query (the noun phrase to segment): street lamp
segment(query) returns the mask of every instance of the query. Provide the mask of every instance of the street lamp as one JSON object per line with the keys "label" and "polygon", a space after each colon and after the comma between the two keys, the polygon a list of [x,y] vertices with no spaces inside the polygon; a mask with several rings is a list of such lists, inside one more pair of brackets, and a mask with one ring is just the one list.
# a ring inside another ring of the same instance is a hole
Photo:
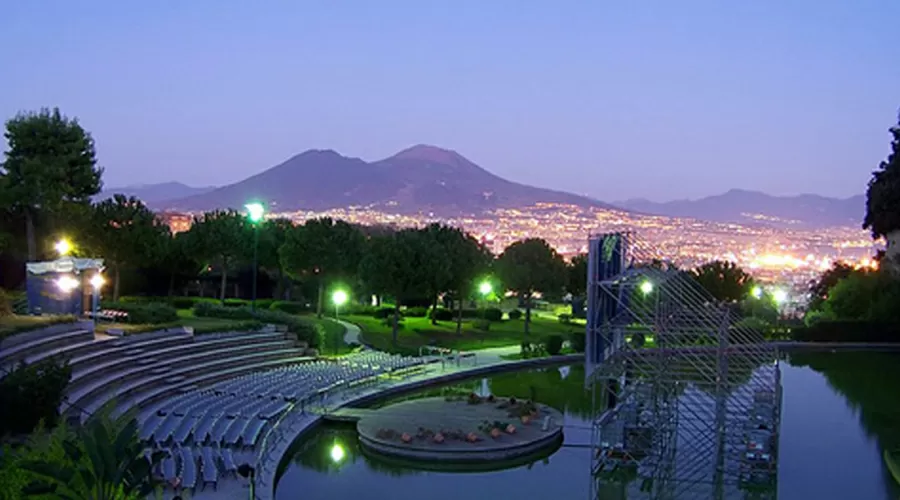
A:
{"label": "street lamp", "polygon": [[335,308],[335,318],[338,319],[338,313],[339,307],[347,302],[349,297],[347,293],[343,290],[335,290],[332,295],[332,300],[334,304]]}
{"label": "street lamp", "polygon": [[751,290],[751,296],[757,299],[761,298],[762,296],[762,288],[759,286],[753,286]]}
{"label": "street lamp", "polygon": [[255,303],[257,296],[258,253],[259,231],[259,223],[264,219],[265,208],[261,203],[253,202],[245,205],[250,222],[254,225],[254,249],[252,279],[252,290],[251,311],[255,311]]}
{"label": "street lamp", "polygon": [[646,280],[640,284],[640,290],[644,295],[648,295],[653,291],[654,287],[653,283],[648,280]]}
{"label": "street lamp", "polygon": [[72,251],[72,245],[67,239],[63,238],[56,242],[54,246],[55,249],[60,256],[64,256],[68,254]]}
{"label": "street lamp", "polygon": [[482,296],[487,297],[492,291],[492,285],[489,281],[485,281],[479,284],[479,292]]}

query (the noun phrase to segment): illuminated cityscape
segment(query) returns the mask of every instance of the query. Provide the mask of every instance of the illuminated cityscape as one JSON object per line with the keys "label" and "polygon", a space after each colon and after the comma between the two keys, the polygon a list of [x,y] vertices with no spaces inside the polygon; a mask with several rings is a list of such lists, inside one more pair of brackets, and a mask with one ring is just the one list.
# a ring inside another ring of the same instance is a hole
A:
{"label": "illuminated cityscape", "polygon": [[[629,230],[637,232],[661,252],[660,258],[670,259],[680,266],[692,267],[714,260],[733,261],[763,282],[787,287],[798,292],[807,288],[809,281],[836,262],[845,262],[858,266],[872,267],[877,264],[872,258],[884,243],[872,241],[867,231],[852,227],[834,227],[821,229],[777,228],[761,224],[754,226],[639,214],[605,209],[588,209],[571,205],[537,204],[529,207],[496,210],[481,216],[437,217],[432,214],[417,215],[390,213],[371,207],[347,207],[318,212],[306,211],[266,214],[273,218],[287,218],[297,223],[313,218],[326,216],[362,225],[385,225],[397,227],[413,227],[439,221],[464,229],[483,242],[497,255],[513,241],[531,237],[544,238],[567,258],[586,251],[588,235],[596,232]],[[165,213],[164,218],[176,232],[189,229],[191,217],[187,214]]]}

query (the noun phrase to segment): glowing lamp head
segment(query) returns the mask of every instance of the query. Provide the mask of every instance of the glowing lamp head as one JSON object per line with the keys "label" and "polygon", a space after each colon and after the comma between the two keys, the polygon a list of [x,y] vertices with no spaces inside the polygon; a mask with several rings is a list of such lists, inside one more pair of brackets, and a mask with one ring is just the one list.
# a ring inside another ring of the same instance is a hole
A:
{"label": "glowing lamp head", "polygon": [[264,206],[260,203],[255,202],[253,203],[249,203],[244,206],[247,212],[249,220],[254,223],[261,221],[263,219],[265,212]]}
{"label": "glowing lamp head", "polygon": [[479,293],[482,295],[489,295],[492,291],[492,286],[490,282],[485,281],[485,282],[480,283],[479,288]]}
{"label": "glowing lamp head", "polygon": [[788,292],[782,289],[777,289],[773,291],[772,297],[777,304],[782,304],[786,302],[788,298]]}
{"label": "glowing lamp head", "polygon": [[345,457],[345,451],[341,445],[337,443],[334,443],[330,451],[330,457],[333,463],[340,463]]}
{"label": "glowing lamp head", "polygon": [[654,287],[653,283],[649,281],[645,281],[640,284],[640,290],[644,295],[648,295],[649,294],[653,291]]}
{"label": "glowing lamp head", "polygon": [[349,298],[347,292],[342,290],[338,290],[332,293],[332,300],[334,304],[339,306],[345,304]]}
{"label": "glowing lamp head", "polygon": [[59,241],[55,243],[54,247],[56,251],[60,256],[64,256],[68,254],[72,251],[72,245],[68,240],[64,239],[60,239]]}
{"label": "glowing lamp head", "polygon": [[62,291],[67,293],[71,291],[78,287],[79,282],[75,278],[70,275],[63,275],[56,280],[56,284],[58,288]]}
{"label": "glowing lamp head", "polygon": [[105,280],[102,275],[98,274],[95,274],[90,280],[91,285],[96,289],[100,289],[103,285],[105,282]]}
{"label": "glowing lamp head", "polygon": [[762,296],[762,288],[758,286],[753,286],[751,290],[751,296],[757,299],[761,298]]}

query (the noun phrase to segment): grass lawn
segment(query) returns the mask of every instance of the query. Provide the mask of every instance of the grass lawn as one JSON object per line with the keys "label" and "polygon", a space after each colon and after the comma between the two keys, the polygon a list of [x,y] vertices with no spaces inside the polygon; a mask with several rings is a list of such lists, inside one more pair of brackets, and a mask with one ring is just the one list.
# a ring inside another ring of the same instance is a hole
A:
{"label": "grass lawn", "polygon": [[121,329],[127,334],[134,334],[184,326],[193,327],[195,334],[235,331],[244,331],[258,328],[262,325],[257,321],[226,319],[206,317],[196,317],[190,309],[180,310],[178,312],[178,320],[169,323],[153,324],[137,324],[108,322],[98,323],[96,330],[100,332],[105,332],[110,329]]}
{"label": "grass lawn", "polygon": [[[461,334],[457,335],[455,322],[447,321],[432,325],[430,319],[410,317],[404,319],[398,334],[398,344],[396,348],[392,345],[390,322],[368,316],[353,315],[343,318],[347,321],[357,324],[362,331],[365,342],[376,348],[388,351],[409,353],[416,352],[422,345],[434,345],[452,349],[467,350],[515,345],[520,345],[526,338],[524,334],[524,319],[490,323],[490,329],[486,332],[476,329],[472,321],[463,321]],[[578,325],[564,324],[555,319],[541,318],[532,318],[530,333],[527,340],[536,342],[551,334],[561,334],[565,336],[573,332],[583,331],[584,326]]]}
{"label": "grass lawn", "polygon": [[75,322],[75,317],[64,315],[60,316],[52,315],[35,316],[21,315],[12,315],[0,317],[0,340],[15,334],[48,326],[55,324]]}

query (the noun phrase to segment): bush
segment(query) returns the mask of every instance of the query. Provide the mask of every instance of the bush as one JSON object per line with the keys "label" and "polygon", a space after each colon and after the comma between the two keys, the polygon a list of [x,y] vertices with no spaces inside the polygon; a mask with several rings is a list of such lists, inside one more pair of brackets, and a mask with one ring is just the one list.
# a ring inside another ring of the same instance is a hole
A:
{"label": "bush", "polygon": [[497,322],[502,321],[503,313],[501,309],[497,308],[487,308],[483,310],[482,317],[487,320],[493,322]]}
{"label": "bush", "polygon": [[404,316],[411,317],[426,317],[428,314],[428,308],[422,307],[410,307],[403,312]]}
{"label": "bush", "polygon": [[249,301],[241,299],[236,299],[233,298],[224,300],[224,306],[229,307],[242,307],[249,306]]}
{"label": "bush", "polygon": [[526,359],[545,356],[547,354],[545,346],[541,343],[537,343],[523,342],[520,346],[520,354],[523,359]]}
{"label": "bush", "polygon": [[771,333],[771,324],[762,318],[754,317],[747,317],[742,319],[735,324],[736,327],[751,330],[762,335],[767,336]]}
{"label": "bush", "polygon": [[312,347],[318,347],[324,334],[323,330],[316,323],[286,312],[268,309],[258,309],[254,311],[247,307],[226,307],[218,304],[201,302],[194,306],[194,315],[200,317],[211,317],[238,320],[255,320],[263,323],[280,324],[286,325],[289,332],[297,334],[298,340],[305,341]]}
{"label": "bush", "polygon": [[554,334],[547,337],[544,343],[547,353],[551,355],[559,355],[562,349],[563,341],[562,335]]}
{"label": "bush", "polygon": [[0,317],[12,315],[13,311],[11,301],[10,299],[4,290],[0,289]]}
{"label": "bush", "polygon": [[586,346],[586,332],[584,331],[570,333],[570,338],[569,338],[572,349],[577,353],[581,353],[585,352]]}
{"label": "bush", "polygon": [[[57,359],[49,359],[30,365],[21,364],[0,380],[0,408],[4,409],[0,414],[0,437],[9,433],[22,434],[31,432],[42,419],[48,427],[54,426],[58,417],[58,411],[72,373],[71,367],[66,363]],[[8,412],[7,409],[16,409]]]}
{"label": "bush", "polygon": [[[311,308],[306,303],[286,301],[273,301],[269,307],[270,310],[282,312],[295,315],[310,312]],[[260,306],[258,309],[262,309]]]}
{"label": "bush", "polygon": [[792,328],[791,333],[792,338],[797,341],[822,342],[870,342],[887,343],[900,342],[900,323],[894,322],[880,322],[864,320],[827,320],[823,319],[808,326],[799,326]]}
{"label": "bush", "polygon": [[455,319],[453,311],[443,308],[438,308],[438,309],[431,311],[431,318],[437,321],[451,321]]}
{"label": "bush", "polygon": [[134,324],[158,324],[174,322],[178,319],[177,310],[171,305],[167,303],[155,302],[144,303],[138,302],[120,302],[116,303],[104,303],[103,308],[127,312],[128,316],[127,322]]}
{"label": "bush", "polygon": [[373,312],[373,316],[377,319],[383,319],[391,317],[394,315],[394,307],[382,307],[377,309]]}
{"label": "bush", "polygon": [[[267,298],[261,299],[257,298],[255,302],[255,307],[258,309],[270,309],[272,305],[276,302],[275,299]],[[252,301],[248,301],[248,305],[252,303]]]}
{"label": "bush", "polygon": [[559,322],[566,325],[571,324],[572,320],[572,315],[570,314],[559,314],[558,317]]}
{"label": "bush", "polygon": [[485,319],[478,319],[473,322],[474,328],[480,331],[486,332],[490,330],[491,322],[490,320]]}
{"label": "bush", "polygon": [[195,298],[191,297],[172,297],[168,299],[168,303],[177,309],[189,309],[193,308],[196,302]]}
{"label": "bush", "polygon": [[522,316],[522,311],[518,310],[519,309],[515,309],[508,312],[508,318],[511,320],[517,320],[521,318]]}

